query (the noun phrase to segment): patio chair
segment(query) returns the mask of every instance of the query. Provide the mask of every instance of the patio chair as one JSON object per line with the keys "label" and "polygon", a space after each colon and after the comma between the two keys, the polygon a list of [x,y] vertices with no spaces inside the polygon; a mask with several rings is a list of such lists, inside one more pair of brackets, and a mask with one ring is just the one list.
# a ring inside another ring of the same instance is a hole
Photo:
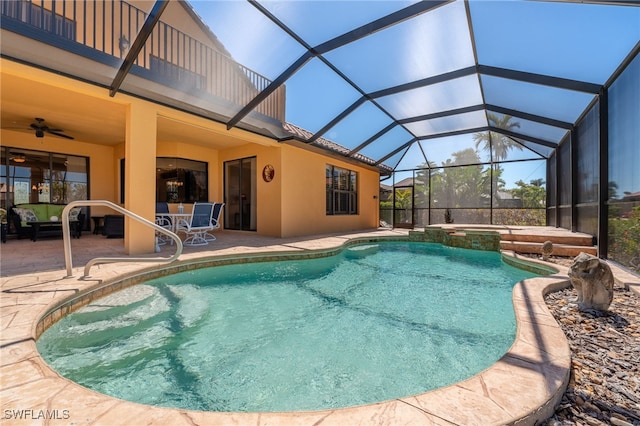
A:
{"label": "patio chair", "polygon": [[[213,212],[211,223],[213,227],[212,230],[220,229],[220,220],[222,209],[226,203],[214,203]],[[212,241],[217,240],[215,236],[208,231],[205,235],[205,239],[208,241]]]}
{"label": "patio chair", "polygon": [[206,233],[214,229],[212,223],[212,219],[214,208],[214,203],[195,203],[189,221],[180,218],[176,224],[176,233],[185,232],[186,238],[182,244],[189,246],[196,246],[207,245],[208,242],[205,238]]}
{"label": "patio chair", "polygon": [[[168,230],[173,231],[173,224],[171,218],[167,215],[170,213],[168,203],[164,202],[156,202],[156,212],[155,223],[160,226]],[[156,232],[156,240],[158,245],[162,245],[166,244],[169,240],[173,241],[171,238],[164,234]]]}

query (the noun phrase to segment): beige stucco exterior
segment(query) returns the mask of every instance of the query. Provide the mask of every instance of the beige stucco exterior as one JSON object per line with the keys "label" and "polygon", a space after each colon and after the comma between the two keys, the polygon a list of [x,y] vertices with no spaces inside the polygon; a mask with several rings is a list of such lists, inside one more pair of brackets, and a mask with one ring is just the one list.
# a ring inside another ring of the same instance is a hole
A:
{"label": "beige stucco exterior", "polygon": [[[286,237],[376,228],[378,224],[378,200],[379,174],[377,169],[301,142],[284,142],[235,127],[228,130],[226,124],[170,106],[165,102],[153,102],[142,97],[120,92],[111,97],[109,88],[37,66],[1,58],[1,74],[2,115],[10,112],[15,124],[24,125],[23,129],[6,128],[4,119],[1,132],[2,146],[85,157],[89,160],[88,193],[91,200],[109,200],[152,221],[155,214],[156,157],[170,157],[207,162],[209,201],[225,202],[224,183],[224,162],[251,157],[256,157],[255,195],[256,233],[265,236]],[[327,163],[354,171],[358,173],[358,215],[326,215],[325,168]],[[224,47],[177,2],[172,1],[162,15],[162,20],[211,48],[224,53]],[[154,230],[132,220],[126,220],[124,247],[129,254],[150,253],[154,251]],[[49,135],[37,139],[27,125],[34,117],[43,117],[57,125],[61,125],[76,139],[70,140]],[[261,178],[264,165],[271,165],[275,171],[274,180],[267,182]],[[91,216],[98,216],[113,213],[108,207],[92,207]],[[33,43],[31,39],[21,38],[14,33],[3,31],[3,35],[20,43]],[[145,10],[150,2],[132,1],[133,5]],[[95,40],[95,47],[117,45],[110,42]],[[124,164],[124,182],[121,182],[120,164]],[[54,48],[38,43],[43,52]],[[118,34],[105,33],[104,37],[117,38]],[[282,97],[285,91],[281,90],[271,96]],[[177,205],[169,205],[172,211],[177,211]],[[106,72],[115,76],[116,68]],[[127,76],[135,83],[140,78]],[[77,22],[80,28],[84,23],[80,18]],[[75,40],[91,47],[85,40]],[[2,43],[3,52],[10,46]],[[118,52],[102,51],[117,56]],[[110,21],[104,25],[111,29]],[[249,90],[245,96],[253,96]]]}
{"label": "beige stucco exterior", "polygon": [[[287,237],[374,228],[378,226],[378,208],[377,197],[379,190],[379,175],[375,172],[362,168],[356,167],[352,164],[291,146],[285,145],[282,149],[282,175],[281,186],[282,208],[281,218],[283,231],[282,235]],[[327,163],[358,172],[358,215],[326,215],[326,193],[325,170]]]}
{"label": "beige stucco exterior", "polygon": [[[378,193],[379,176],[376,170],[326,154],[317,149],[306,148],[303,144],[281,143],[263,136],[236,129],[227,130],[225,125],[121,93],[112,98],[107,91],[91,85],[3,59],[1,63],[3,82],[21,83],[27,85],[32,81],[41,81],[51,88],[52,102],[64,103],[63,99],[54,99],[61,88],[69,98],[86,100],[86,105],[74,105],[74,109],[81,108],[98,115],[97,107],[107,114],[122,117],[122,142],[109,145],[87,139],[66,140],[54,137],[35,138],[32,132],[2,130],[2,146],[89,157],[89,193],[91,199],[102,199],[120,203],[120,160],[125,158],[125,198],[124,207],[150,220],[154,218],[156,157],[174,157],[208,162],[209,201],[224,201],[224,162],[241,158],[256,157],[257,167],[256,185],[257,197],[257,233],[261,235],[287,237],[333,232],[376,228],[378,223],[378,203],[374,198]],[[359,214],[326,216],[325,169],[326,163],[356,171],[358,175],[358,196]],[[125,246],[130,254],[153,252],[154,234],[152,230],[133,222],[126,222]],[[173,135],[169,123],[179,123],[181,127],[197,127],[204,137],[195,141],[191,135],[188,143]],[[275,168],[275,177],[270,183],[261,179],[261,171],[268,163]],[[92,214],[99,215],[110,213],[108,208],[93,207]]]}

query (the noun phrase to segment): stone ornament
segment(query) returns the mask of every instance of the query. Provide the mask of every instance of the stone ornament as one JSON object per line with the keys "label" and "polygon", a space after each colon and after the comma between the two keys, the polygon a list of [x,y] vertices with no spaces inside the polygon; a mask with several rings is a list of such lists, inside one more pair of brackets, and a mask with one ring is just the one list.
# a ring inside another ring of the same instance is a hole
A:
{"label": "stone ornament", "polygon": [[553,252],[553,245],[551,241],[545,241],[542,246],[541,251],[542,257],[545,261],[549,259],[549,256],[551,256]]}
{"label": "stone ornament", "polygon": [[568,273],[570,280],[578,295],[577,299],[578,307],[581,311],[592,309],[602,311],[606,311],[609,307],[613,298],[614,278],[610,267],[603,261],[597,257],[586,253],[580,253],[574,260]]}

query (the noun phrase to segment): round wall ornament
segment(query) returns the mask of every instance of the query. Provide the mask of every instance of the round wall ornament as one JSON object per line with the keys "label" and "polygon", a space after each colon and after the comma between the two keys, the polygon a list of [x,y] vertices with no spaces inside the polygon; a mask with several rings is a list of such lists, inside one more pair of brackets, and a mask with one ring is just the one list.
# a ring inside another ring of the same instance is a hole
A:
{"label": "round wall ornament", "polygon": [[275,170],[273,166],[270,164],[268,164],[264,166],[262,173],[263,180],[266,182],[269,182],[273,180],[275,174]]}

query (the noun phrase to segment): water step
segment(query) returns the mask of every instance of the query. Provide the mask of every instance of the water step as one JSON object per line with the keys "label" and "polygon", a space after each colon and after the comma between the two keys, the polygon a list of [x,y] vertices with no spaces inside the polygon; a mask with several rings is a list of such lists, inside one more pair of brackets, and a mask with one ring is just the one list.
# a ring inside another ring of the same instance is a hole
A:
{"label": "water step", "polygon": [[[583,252],[594,255],[597,255],[597,248],[592,245],[580,245],[558,244],[554,243],[552,255],[561,256],[574,257]],[[502,240],[500,244],[502,250],[509,250],[519,253],[541,254],[542,242],[520,241],[508,241]]]}

